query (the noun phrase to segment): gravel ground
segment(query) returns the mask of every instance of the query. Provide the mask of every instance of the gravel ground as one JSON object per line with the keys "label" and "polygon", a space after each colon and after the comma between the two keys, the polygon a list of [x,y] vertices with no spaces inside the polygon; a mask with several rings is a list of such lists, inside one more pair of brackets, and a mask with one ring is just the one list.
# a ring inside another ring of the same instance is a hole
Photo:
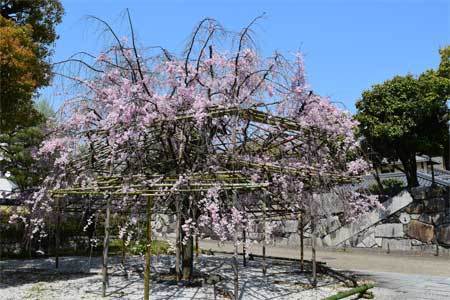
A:
{"label": "gravel ground", "polygon": [[[55,270],[54,259],[15,260],[0,261],[0,296],[1,300],[24,299],[101,299],[101,261],[99,257],[92,258],[89,265],[89,257],[62,257],[60,261],[60,270]],[[309,276],[299,272],[297,264],[274,261],[269,261],[267,277],[262,276],[260,260],[250,261],[248,267],[240,269],[240,299],[320,299],[344,289],[341,283],[330,277],[322,275],[319,278],[319,287],[315,289],[311,288]],[[151,299],[226,299],[227,291],[233,291],[233,273],[230,256],[202,256],[196,263],[196,269],[211,274],[218,274],[224,278],[215,288],[211,285],[205,285],[201,287],[180,287],[167,280],[158,283],[157,278],[153,278]],[[118,257],[111,257],[111,264],[109,286],[107,290],[109,299],[142,299],[143,291],[143,281],[142,277],[143,261],[141,257],[128,257],[125,269],[119,262]],[[168,272],[170,267],[174,262],[174,258],[169,256],[161,256],[158,260],[154,257],[153,264],[160,273]]]}

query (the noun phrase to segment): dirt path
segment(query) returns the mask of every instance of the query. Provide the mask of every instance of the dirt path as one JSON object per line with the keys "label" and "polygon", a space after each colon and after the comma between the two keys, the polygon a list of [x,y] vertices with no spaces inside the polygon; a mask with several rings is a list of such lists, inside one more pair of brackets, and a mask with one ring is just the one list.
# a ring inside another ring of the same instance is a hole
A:
{"label": "dirt path", "polygon": [[[373,290],[376,299],[381,300],[402,300],[406,299],[421,300],[446,300],[450,299],[450,257],[418,256],[396,253],[387,254],[378,252],[357,250],[335,251],[321,249],[317,251],[317,260],[326,262],[328,266],[338,269],[355,271],[363,278],[376,282],[376,286]],[[267,247],[265,255],[292,258],[299,258],[299,249],[276,247]],[[199,244],[203,249],[210,249],[220,251],[233,251],[233,245],[227,244],[222,247],[218,247],[216,242],[210,241],[204,241]],[[261,254],[261,247],[255,245],[251,253],[257,254]],[[311,249],[305,249],[305,259],[310,259]]]}
{"label": "dirt path", "polygon": [[[352,270],[359,270],[379,272],[392,272],[406,274],[414,274],[438,276],[450,277],[450,257],[422,256],[416,256],[398,253],[393,253],[389,254],[383,253],[348,249],[345,251],[340,251],[324,250],[322,249],[317,251],[317,260],[325,262],[332,268]],[[266,255],[293,258],[299,258],[299,250],[290,248],[274,247],[266,247]],[[200,247],[204,249],[220,250],[225,251],[233,251],[232,244],[226,244],[219,248],[216,241],[200,241]],[[256,245],[252,249],[253,254],[262,254],[261,247]],[[305,248],[305,259],[310,259],[311,255],[311,249]]]}

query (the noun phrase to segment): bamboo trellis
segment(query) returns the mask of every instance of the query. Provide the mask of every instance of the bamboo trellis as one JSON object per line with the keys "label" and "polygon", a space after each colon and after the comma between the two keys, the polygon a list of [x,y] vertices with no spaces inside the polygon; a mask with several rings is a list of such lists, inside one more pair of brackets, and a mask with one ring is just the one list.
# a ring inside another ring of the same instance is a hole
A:
{"label": "bamboo trellis", "polygon": [[[80,164],[91,166],[97,175],[92,183],[85,187],[81,185],[52,190],[51,195],[56,198],[69,198],[76,203],[76,198],[86,196],[96,197],[96,201],[105,202],[106,210],[103,260],[103,296],[105,296],[108,277],[108,268],[107,263],[108,251],[111,202],[111,198],[116,197],[134,196],[140,198],[146,198],[147,246],[144,277],[144,299],[150,299],[150,274],[152,233],[151,222],[153,211],[153,198],[158,197],[167,197],[180,194],[206,192],[213,187],[218,187],[222,190],[248,192],[267,189],[272,185],[270,181],[256,183],[249,179],[243,170],[256,170],[265,172],[269,174],[287,174],[308,180],[317,176],[326,177],[328,181],[334,184],[354,182],[357,177],[347,176],[342,174],[322,172],[313,168],[298,168],[270,163],[262,163],[235,157],[227,154],[227,143],[222,141],[217,151],[216,156],[224,161],[221,171],[208,171],[189,173],[154,174],[150,170],[149,174],[135,174],[125,178],[120,173],[123,166],[106,163],[106,158],[111,150],[106,143],[92,143],[88,154],[81,157]],[[274,137],[270,137],[270,143],[266,147],[265,151],[286,143],[293,143],[295,138],[304,133],[304,129],[295,121],[266,113],[254,108],[245,108],[238,107],[220,108],[214,107],[209,110],[207,115],[210,119],[226,116],[234,116],[254,126],[251,132],[252,138],[257,145],[259,140],[268,140],[268,134],[271,128],[276,128],[279,133]],[[162,120],[155,123],[172,122],[191,122],[194,118],[194,114],[186,114],[169,121]],[[281,209],[277,205],[267,207],[264,202],[262,212],[265,221],[271,210],[276,211]],[[176,185],[181,174],[187,177],[187,182],[180,186]],[[107,132],[93,130],[85,133],[106,136]],[[147,150],[156,154],[158,149],[152,148],[149,142]],[[303,269],[303,245],[301,251],[301,265]],[[157,125],[151,128],[152,133],[157,132]],[[263,151],[260,147],[251,152]],[[245,143],[241,140],[238,147]],[[262,272],[266,272],[265,264]],[[233,146],[233,153],[237,148]],[[303,214],[299,212],[299,219]],[[127,189],[123,190],[124,185]]]}

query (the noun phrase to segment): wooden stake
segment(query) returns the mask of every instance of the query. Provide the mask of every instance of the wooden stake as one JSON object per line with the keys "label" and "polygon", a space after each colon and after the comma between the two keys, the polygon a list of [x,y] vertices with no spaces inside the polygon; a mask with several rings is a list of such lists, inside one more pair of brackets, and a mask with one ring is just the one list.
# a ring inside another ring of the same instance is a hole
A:
{"label": "wooden stake", "polygon": [[108,283],[108,254],[110,227],[110,205],[111,197],[109,196],[107,197],[106,208],[105,226],[105,232],[103,248],[103,256],[102,277],[102,296],[106,298],[106,290]]}
{"label": "wooden stake", "polygon": [[145,260],[144,284],[144,300],[149,300],[150,298],[150,285],[151,277],[150,279],[151,261],[151,255],[152,233],[152,228],[151,224],[152,214],[152,207],[151,209],[152,201],[151,196],[148,196],[147,199],[147,248]]}

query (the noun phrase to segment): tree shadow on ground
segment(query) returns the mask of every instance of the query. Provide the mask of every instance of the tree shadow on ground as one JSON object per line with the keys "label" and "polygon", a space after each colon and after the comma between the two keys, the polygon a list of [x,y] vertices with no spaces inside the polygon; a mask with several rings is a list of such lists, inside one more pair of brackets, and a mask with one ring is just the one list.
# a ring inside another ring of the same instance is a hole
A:
{"label": "tree shadow on ground", "polygon": [[24,269],[12,270],[0,270],[0,286],[3,288],[18,286],[26,284],[42,282],[49,282],[71,280],[94,276],[98,274],[94,273],[76,272],[69,273],[65,272],[52,271],[47,269],[27,268],[29,269],[22,268]]}
{"label": "tree shadow on ground", "polygon": [[[318,273],[318,286],[315,290],[312,285],[311,267],[307,264],[305,270],[301,272],[299,263],[291,261],[274,260],[266,259],[267,269],[266,276],[262,271],[262,260],[247,261],[247,267],[243,266],[242,259],[238,259],[239,275],[239,299],[292,299],[297,298],[305,293],[316,298],[321,298],[326,295],[324,288],[343,283],[342,278],[333,274]],[[65,257],[60,259],[60,270],[55,270],[54,260],[48,259],[21,261],[0,261],[0,287],[17,286],[29,283],[75,280],[69,286],[69,288],[83,287],[82,293],[90,294],[95,297],[101,297],[102,278],[99,274],[101,267],[101,259],[97,258],[73,257]],[[218,276],[221,280],[215,284],[207,284],[205,279],[203,285],[195,286],[180,286],[174,279],[169,276],[176,259],[172,256],[152,257],[152,280],[151,287],[152,299],[220,299],[233,296],[234,282],[233,260],[231,256],[202,256],[196,259],[195,268],[200,276],[206,277],[213,275]],[[109,284],[107,290],[107,296],[111,299],[142,299],[143,291],[143,278],[144,262],[142,257],[128,257],[124,265],[120,264],[120,259],[112,256],[110,260]],[[80,282],[76,280],[91,276],[93,278]],[[348,277],[353,273],[340,271]]]}

